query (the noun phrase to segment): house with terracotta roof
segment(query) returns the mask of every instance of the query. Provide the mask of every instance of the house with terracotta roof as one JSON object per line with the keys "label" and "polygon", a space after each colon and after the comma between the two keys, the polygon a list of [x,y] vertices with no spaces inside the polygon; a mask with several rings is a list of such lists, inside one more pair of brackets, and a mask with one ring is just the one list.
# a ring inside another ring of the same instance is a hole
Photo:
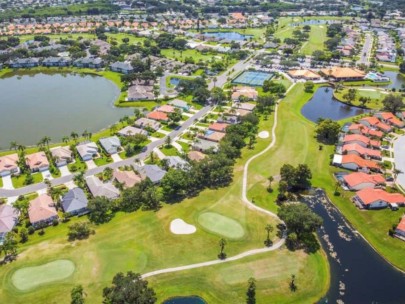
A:
{"label": "house with terracotta roof", "polygon": [[365,136],[368,136],[377,138],[381,139],[384,135],[385,134],[381,131],[370,128],[362,124],[358,124],[354,123],[349,126],[348,131],[349,132],[353,134],[361,134]]}
{"label": "house with terracotta roof", "polygon": [[367,159],[371,158],[372,159],[381,160],[382,158],[382,154],[380,150],[375,150],[367,148],[364,147],[356,143],[352,143],[354,144],[347,144],[342,147],[342,153],[347,155],[354,154],[362,157]]}
{"label": "house with terracotta roof", "polygon": [[256,100],[258,96],[258,92],[254,88],[250,87],[234,87],[231,97],[233,101],[239,101],[242,96],[247,98],[248,99]]}
{"label": "house with terracotta roof", "polygon": [[51,154],[55,162],[55,165],[58,167],[64,166],[73,161],[73,156],[72,152],[68,146],[64,146],[62,147],[55,147],[50,149]]}
{"label": "house with terracotta roof", "polygon": [[380,171],[380,166],[377,162],[370,160],[363,159],[363,158],[357,155],[353,154],[347,155],[343,155],[335,154],[332,163],[333,165],[341,167],[349,170],[356,171],[364,171],[362,172],[376,171],[376,172]]}
{"label": "house with terracotta roof", "polygon": [[395,235],[401,238],[401,239],[405,239],[405,216],[403,216],[400,221],[395,230]]}
{"label": "house with terracotta roof", "polygon": [[379,148],[381,144],[380,141],[376,140],[372,140],[365,136],[360,134],[348,134],[343,137],[342,142],[344,145],[349,144],[357,144],[366,148],[371,146],[372,147]]}
{"label": "house with terracotta roof", "polygon": [[343,67],[333,66],[335,67],[320,70],[321,73],[335,81],[348,81],[363,80],[365,76],[364,72],[357,69],[347,67]]}
{"label": "house with terracotta roof", "polygon": [[109,199],[115,199],[119,197],[120,191],[110,182],[103,183],[100,179],[93,175],[86,178],[86,185],[93,197],[105,197]]}
{"label": "house with terracotta roof", "polygon": [[380,113],[376,113],[374,116],[378,118],[383,122],[389,125],[393,126],[397,128],[402,128],[404,127],[404,123],[400,120],[393,114],[389,112],[378,112]]}
{"label": "house with terracotta roof", "polygon": [[216,132],[211,130],[207,130],[203,136],[200,137],[210,141],[217,142],[221,141],[225,136],[226,134],[222,132]]}
{"label": "house with terracotta roof", "polygon": [[364,117],[359,120],[359,123],[364,125],[368,127],[378,129],[386,133],[390,132],[392,131],[392,127],[382,122],[376,117]]}
{"label": "house with terracotta roof", "polygon": [[15,208],[11,206],[6,204],[2,204],[1,206],[0,204],[0,245],[2,244],[4,240],[7,233],[11,231],[18,222],[19,215],[19,211]]}
{"label": "house with terracotta roof", "polygon": [[55,204],[52,199],[48,194],[41,194],[36,198],[30,201],[28,212],[30,222],[34,227],[38,227],[42,225],[50,225],[53,221],[58,219],[58,215],[55,206]]}
{"label": "house with terracotta roof", "polygon": [[302,70],[290,70],[287,72],[289,76],[295,79],[316,80],[320,80],[321,78],[321,76],[311,70],[305,69]]}
{"label": "house with terracotta roof", "polygon": [[26,156],[26,164],[30,169],[33,172],[41,172],[45,171],[49,169],[49,162],[46,156],[45,152],[41,151],[40,152],[34,153]]}
{"label": "house with terracotta roof", "polygon": [[355,172],[343,176],[343,181],[345,185],[350,189],[348,190],[353,190],[358,191],[367,188],[375,188],[379,186],[383,186],[384,185],[386,181],[383,175],[381,174],[369,174],[362,172]]}
{"label": "house with terracotta roof", "polygon": [[207,155],[199,151],[189,151],[187,155],[187,156],[189,160],[198,162],[202,160],[207,157]]}
{"label": "house with terracotta roof", "polygon": [[220,132],[224,133],[226,132],[226,128],[230,125],[226,123],[222,123],[216,122],[214,123],[212,123],[208,128],[208,129],[216,132]]}
{"label": "house with terracotta roof", "polygon": [[113,173],[113,179],[119,183],[123,185],[124,188],[130,188],[134,186],[136,184],[141,182],[142,178],[133,171],[127,171],[115,170]]}
{"label": "house with terracotta roof", "polygon": [[392,208],[405,205],[405,196],[399,193],[389,193],[384,190],[380,189],[367,188],[356,192],[356,196],[353,199],[354,201],[360,203],[364,208],[371,209],[378,209],[385,208],[389,206]]}
{"label": "house with terracotta roof", "polygon": [[156,111],[165,113],[167,114],[176,112],[175,111],[175,107],[174,107],[170,105],[163,105],[161,106],[157,108],[156,107]]}
{"label": "house with terracotta roof", "polygon": [[18,166],[18,162],[19,158],[17,154],[13,154],[7,155],[0,157],[0,177],[5,176],[7,176],[13,174],[17,174],[21,171],[20,170]]}
{"label": "house with terracotta roof", "polygon": [[154,111],[147,114],[147,118],[157,121],[160,121],[167,122],[169,119],[168,115],[166,113],[157,111]]}

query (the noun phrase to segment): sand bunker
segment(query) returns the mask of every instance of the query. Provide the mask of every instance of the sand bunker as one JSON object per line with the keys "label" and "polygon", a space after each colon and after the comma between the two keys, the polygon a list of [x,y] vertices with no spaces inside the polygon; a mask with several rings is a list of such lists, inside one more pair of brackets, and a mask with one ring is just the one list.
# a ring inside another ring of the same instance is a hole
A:
{"label": "sand bunker", "polygon": [[177,235],[186,234],[192,234],[196,232],[196,227],[193,225],[188,224],[181,219],[176,219],[172,221],[170,225],[170,229],[173,234],[179,234]]}
{"label": "sand bunker", "polygon": [[263,131],[259,133],[258,136],[260,138],[264,139],[269,137],[269,132],[267,131]]}

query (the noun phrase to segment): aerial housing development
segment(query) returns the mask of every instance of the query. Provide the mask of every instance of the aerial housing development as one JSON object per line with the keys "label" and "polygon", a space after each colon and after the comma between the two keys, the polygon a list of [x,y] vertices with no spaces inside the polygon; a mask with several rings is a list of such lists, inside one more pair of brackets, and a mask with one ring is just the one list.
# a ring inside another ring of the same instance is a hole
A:
{"label": "aerial housing development", "polygon": [[405,298],[405,118],[405,12],[401,1],[295,1],[228,2],[224,1],[80,1],[6,1],[0,5],[0,303],[161,303],[165,304],[302,303],[402,303]]}

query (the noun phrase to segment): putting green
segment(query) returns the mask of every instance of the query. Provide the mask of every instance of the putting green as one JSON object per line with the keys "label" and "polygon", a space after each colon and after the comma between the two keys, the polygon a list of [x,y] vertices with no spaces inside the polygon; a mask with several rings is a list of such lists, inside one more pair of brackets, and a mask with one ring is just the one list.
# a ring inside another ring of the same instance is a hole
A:
{"label": "putting green", "polygon": [[69,260],[57,260],[48,263],[37,266],[29,267],[22,268],[17,270],[12,276],[11,280],[13,284],[18,290],[23,291],[28,291],[41,285],[47,284],[62,280],[72,275],[75,269],[75,266],[73,262]]}
{"label": "putting green", "polygon": [[226,237],[235,239],[243,237],[244,233],[244,230],[241,224],[237,221],[233,219],[229,218],[217,213],[207,212],[202,214],[198,217],[198,221],[205,229],[209,231],[220,235]]}

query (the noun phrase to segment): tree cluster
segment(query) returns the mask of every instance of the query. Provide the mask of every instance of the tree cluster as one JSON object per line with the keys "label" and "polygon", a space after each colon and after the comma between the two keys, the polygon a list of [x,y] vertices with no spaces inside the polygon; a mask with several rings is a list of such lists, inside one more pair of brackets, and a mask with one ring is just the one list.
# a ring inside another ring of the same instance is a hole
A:
{"label": "tree cluster", "polygon": [[316,130],[315,130],[318,141],[328,144],[334,144],[338,139],[341,127],[340,127],[339,123],[336,122],[330,119],[326,119],[320,118],[317,123]]}
{"label": "tree cluster", "polygon": [[285,223],[288,230],[287,245],[290,249],[295,250],[303,247],[307,252],[315,252],[321,247],[313,233],[322,225],[322,218],[315,214],[307,205],[300,203],[287,203],[289,204],[284,204],[279,208],[278,215]]}
{"label": "tree cluster", "polygon": [[286,199],[286,192],[296,192],[301,191],[307,189],[311,186],[311,182],[312,174],[310,168],[305,164],[299,164],[296,168],[289,164],[284,164],[280,169],[280,174],[281,178],[279,184],[279,189],[278,200],[281,201]]}

